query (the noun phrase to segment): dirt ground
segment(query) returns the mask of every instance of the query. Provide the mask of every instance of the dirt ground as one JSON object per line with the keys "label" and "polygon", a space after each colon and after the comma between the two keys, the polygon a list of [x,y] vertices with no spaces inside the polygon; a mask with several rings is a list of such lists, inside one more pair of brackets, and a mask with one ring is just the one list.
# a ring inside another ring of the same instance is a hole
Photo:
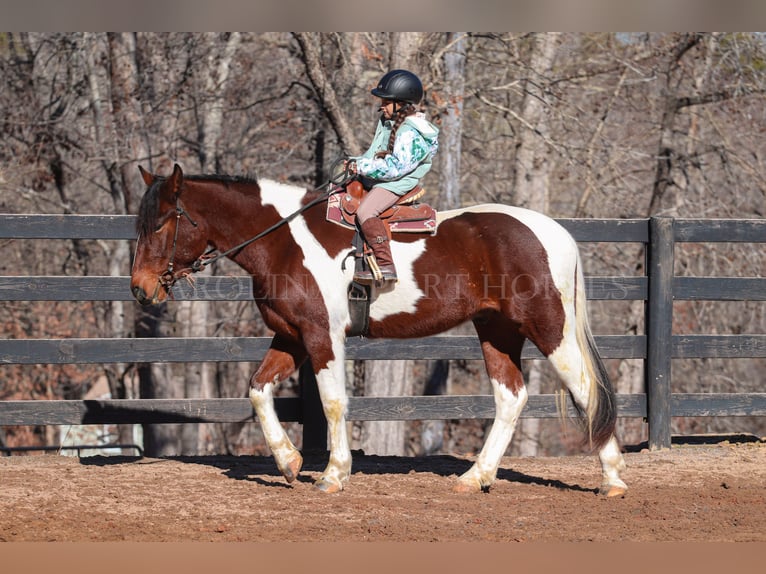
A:
{"label": "dirt ground", "polygon": [[355,452],[353,477],[344,492],[327,496],[311,486],[327,462],[324,455],[308,455],[301,476],[293,485],[286,485],[269,457],[198,457],[165,459],[118,457],[75,458],[52,455],[0,457],[0,541],[157,541],[168,542],[195,541],[443,541],[766,541],[766,441],[756,439],[749,441],[710,441],[706,444],[683,444],[658,453],[639,449],[625,454],[628,467],[622,476],[631,488],[623,498],[607,499],[595,493],[601,479],[597,457],[588,455],[553,458],[504,458],[496,483],[486,494],[460,495],[450,492],[457,475],[468,469],[471,460],[450,455],[414,458],[369,456]]}

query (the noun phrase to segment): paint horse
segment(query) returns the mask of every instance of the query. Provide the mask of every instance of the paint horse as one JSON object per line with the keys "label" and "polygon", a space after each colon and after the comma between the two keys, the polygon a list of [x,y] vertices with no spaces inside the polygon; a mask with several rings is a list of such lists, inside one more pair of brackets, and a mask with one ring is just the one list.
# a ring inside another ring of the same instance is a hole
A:
{"label": "paint horse", "polygon": [[[603,474],[600,492],[608,496],[622,495],[628,488],[618,475],[625,465],[614,432],[616,413],[614,393],[593,340],[588,322],[582,266],[576,242],[562,226],[540,213],[516,207],[484,204],[438,213],[438,233],[426,236],[403,234],[391,242],[400,279],[393,290],[377,294],[370,303],[368,336],[375,338],[414,338],[438,334],[469,320],[475,325],[497,407],[494,422],[476,462],[456,481],[455,491],[475,492],[490,488],[528,396],[523,379],[521,358],[524,341],[530,339],[554,367],[576,407],[588,442],[598,451]],[[154,175],[141,169],[147,189],[141,201],[137,223],[138,236],[131,278],[132,295],[144,306],[165,301],[175,281],[200,269],[211,255],[208,246],[226,256],[251,275],[255,301],[274,337],[257,371],[251,376],[249,396],[277,466],[288,482],[296,480],[304,459],[287,435],[275,413],[273,389],[309,358],[314,371],[330,437],[329,463],[314,484],[325,492],[341,491],[350,479],[352,462],[346,425],[345,342],[350,323],[348,293],[354,266],[347,264],[353,232],[326,221],[326,194],[276,182],[224,176],[184,175],[177,164],[169,177]]]}

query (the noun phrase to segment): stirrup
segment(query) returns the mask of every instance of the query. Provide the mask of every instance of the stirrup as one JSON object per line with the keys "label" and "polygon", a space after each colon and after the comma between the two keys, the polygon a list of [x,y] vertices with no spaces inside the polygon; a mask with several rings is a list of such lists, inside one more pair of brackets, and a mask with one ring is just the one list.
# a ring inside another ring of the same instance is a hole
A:
{"label": "stirrup", "polygon": [[377,264],[372,257],[368,260],[369,268],[356,271],[352,279],[359,283],[367,285],[377,283],[398,282],[398,277],[394,265],[387,265],[381,268]]}
{"label": "stirrup", "polygon": [[398,281],[398,279],[395,267],[392,265],[386,266],[380,268],[381,277],[380,279],[385,282],[386,281]]}

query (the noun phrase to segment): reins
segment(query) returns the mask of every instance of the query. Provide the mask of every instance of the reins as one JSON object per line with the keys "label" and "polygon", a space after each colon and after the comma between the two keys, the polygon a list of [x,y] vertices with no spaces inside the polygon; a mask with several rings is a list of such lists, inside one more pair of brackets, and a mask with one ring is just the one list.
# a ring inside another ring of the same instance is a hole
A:
{"label": "reins", "polygon": [[327,200],[332,191],[328,190],[318,197],[282,219],[262,232],[251,238],[223,252],[211,257],[215,250],[210,251],[204,254],[192,263],[191,270],[194,272],[199,272],[206,266],[211,264],[220,259],[240,250],[261,238],[269,234],[285,224],[289,222],[302,213],[315,205]]}
{"label": "reins", "polygon": [[[182,207],[179,196],[176,197],[176,225],[170,257],[166,271],[159,277],[158,284],[169,290],[179,278],[187,277],[191,273],[199,272],[209,265],[242,249],[288,223],[301,214],[312,207],[327,200],[330,195],[342,187],[356,176],[349,169],[347,158],[341,157],[334,162],[331,168],[331,176],[329,180],[312,191],[319,192],[324,188],[328,188],[316,198],[255,236],[223,252],[214,255],[215,249],[206,252],[193,262],[190,267],[179,271],[174,271],[174,262],[177,244],[180,219],[183,214],[195,228],[199,226]],[[334,187],[329,186],[334,183]]]}
{"label": "reins", "polygon": [[[240,250],[277,229],[310,208],[327,200],[330,195],[347,184],[355,175],[350,171],[347,158],[343,156],[335,160],[330,169],[330,179],[313,190],[318,191],[327,188],[320,196],[279,221],[262,232],[255,236],[226,251],[211,257],[214,250],[209,251],[193,262],[191,268],[192,272],[199,272],[206,266],[211,264],[220,259]],[[331,182],[336,187],[330,189]]]}

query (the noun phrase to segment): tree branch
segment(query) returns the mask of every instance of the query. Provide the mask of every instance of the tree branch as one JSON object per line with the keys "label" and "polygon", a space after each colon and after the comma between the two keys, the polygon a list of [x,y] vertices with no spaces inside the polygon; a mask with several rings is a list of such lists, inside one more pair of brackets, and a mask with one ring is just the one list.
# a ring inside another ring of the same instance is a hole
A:
{"label": "tree branch", "polygon": [[318,98],[327,115],[332,127],[340,141],[341,146],[344,151],[352,155],[358,155],[361,151],[357,138],[348,123],[346,115],[339,105],[334,87],[328,79],[326,75],[319,56],[318,44],[319,42],[314,33],[293,33],[303,52],[303,59],[307,73]]}

